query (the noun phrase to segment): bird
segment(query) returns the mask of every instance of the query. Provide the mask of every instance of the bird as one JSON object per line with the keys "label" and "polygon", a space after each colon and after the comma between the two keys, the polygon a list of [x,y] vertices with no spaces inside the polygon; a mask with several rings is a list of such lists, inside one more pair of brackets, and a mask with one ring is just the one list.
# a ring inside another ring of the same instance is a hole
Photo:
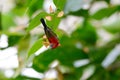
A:
{"label": "bird", "polygon": [[45,22],[45,21],[42,17],[40,20],[44,28],[44,31],[47,38],[50,44],[50,46],[53,50],[54,49],[56,48],[60,45],[59,40],[57,36],[52,30],[52,29],[49,28]]}

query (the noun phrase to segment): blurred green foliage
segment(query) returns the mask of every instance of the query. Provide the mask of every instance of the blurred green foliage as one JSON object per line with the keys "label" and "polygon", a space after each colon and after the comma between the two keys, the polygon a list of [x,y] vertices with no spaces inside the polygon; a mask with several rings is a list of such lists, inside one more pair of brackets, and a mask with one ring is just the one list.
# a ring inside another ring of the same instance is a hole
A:
{"label": "blurred green foliage", "polygon": [[[38,72],[43,73],[47,72],[50,68],[50,64],[55,60],[59,61],[59,65],[58,65],[57,69],[58,73],[60,71],[62,75],[63,79],[59,77],[60,79],[58,80],[80,80],[84,73],[84,71],[88,66],[92,65],[96,68],[95,69],[94,73],[87,78],[87,80],[119,80],[120,78],[120,65],[119,61],[120,59],[118,55],[118,57],[109,67],[105,68],[101,65],[101,64],[108,54],[114,49],[116,45],[120,43],[120,19],[116,19],[113,23],[106,25],[102,23],[102,20],[106,19],[106,20],[115,14],[120,14],[120,5],[112,5],[109,0],[101,0],[106,3],[107,3],[108,7],[97,10],[94,14],[90,14],[90,10],[94,3],[99,2],[99,0],[93,0],[89,3],[90,7],[86,9],[82,8],[76,11],[71,11],[63,16],[61,17],[57,17],[58,13],[62,11],[63,11],[66,6],[66,3],[70,1],[68,0],[53,0],[54,3],[57,9],[56,12],[51,13],[47,13],[43,8],[44,0],[16,0],[15,2],[16,6],[10,11],[7,13],[2,13],[2,14],[0,18],[1,25],[0,26],[0,34],[6,34],[8,37],[8,41],[9,47],[13,46],[17,46],[18,48],[18,58],[22,60],[17,60],[19,61],[19,65],[18,69],[15,69],[15,73],[16,77],[8,79],[7,77],[0,77],[0,80],[40,80],[40,79],[29,77],[22,75],[21,74],[22,68],[28,67],[29,62],[33,62],[32,63],[31,69],[32,68]],[[50,16],[53,20],[46,20],[47,25],[55,31],[59,38],[61,46],[55,49],[49,49],[43,52],[37,56],[36,57],[34,53],[38,50],[44,45],[43,43],[43,39],[41,35],[44,33],[32,34],[31,35],[31,31],[37,27],[40,23],[40,18],[46,18],[46,16]],[[84,21],[77,25],[77,27],[70,35],[66,35],[64,31],[60,30],[58,30],[58,25],[60,24],[61,20],[66,18],[70,15],[81,17]],[[26,24],[23,29],[15,32],[11,32],[10,29],[13,28],[16,30],[20,25],[15,24],[14,18],[17,16],[23,16],[26,15],[30,18],[29,19],[27,27]],[[99,29],[102,29],[114,36],[112,39],[105,43],[106,42],[102,41],[100,42],[101,39],[98,34]],[[78,60],[82,60],[83,59],[88,59],[89,63],[81,67],[76,67],[74,66],[74,62]],[[96,21],[101,24],[94,24],[93,25],[94,21]],[[99,44],[103,44],[102,46],[98,46]],[[0,72],[0,76],[4,75]],[[37,15],[34,14],[38,11]],[[64,72],[61,72],[63,68]],[[61,67],[60,70],[58,67]],[[97,27],[100,26],[100,28]],[[77,4],[72,4],[75,5]],[[36,36],[38,37],[33,37]],[[50,79],[45,79],[48,80]],[[57,79],[52,79],[55,80]]]}

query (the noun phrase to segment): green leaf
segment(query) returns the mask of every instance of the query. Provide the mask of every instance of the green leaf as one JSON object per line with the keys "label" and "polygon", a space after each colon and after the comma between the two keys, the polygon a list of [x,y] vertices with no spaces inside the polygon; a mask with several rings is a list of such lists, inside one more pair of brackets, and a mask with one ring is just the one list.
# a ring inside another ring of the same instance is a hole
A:
{"label": "green leaf", "polygon": [[88,10],[80,9],[80,10],[73,12],[68,13],[71,15],[79,16],[82,16],[86,18],[89,16]]}
{"label": "green leaf", "polygon": [[35,12],[40,9],[42,9],[44,0],[28,0],[28,4],[27,2],[28,6],[28,10],[29,14],[28,12],[29,16],[32,16],[34,12]]}
{"label": "green leaf", "polygon": [[73,38],[80,41],[84,44],[89,45],[94,45],[96,43],[97,39],[97,35],[95,29],[90,23],[86,22],[85,25],[84,24],[82,28],[79,27],[76,31],[72,33]]}
{"label": "green leaf", "polygon": [[22,36],[22,38],[19,42],[18,47],[19,54],[21,51],[27,51],[29,47],[30,38],[30,34],[25,34],[23,38]]}
{"label": "green leaf", "polygon": [[49,16],[53,17],[52,18],[52,20],[50,21],[46,20],[46,24],[54,30],[56,30],[57,29],[60,22],[61,18],[58,18],[57,16],[58,12],[56,13],[55,13]]}
{"label": "green leaf", "polygon": [[53,0],[54,3],[58,9],[63,10],[66,2],[66,0]]}
{"label": "green leaf", "polygon": [[28,57],[26,58],[28,58],[33,54],[40,48],[43,46],[42,41],[44,40],[40,39],[34,43],[28,52]]}
{"label": "green leaf", "polygon": [[33,61],[33,68],[38,71],[40,72],[43,71],[47,70],[49,68],[49,64],[53,61],[57,59],[58,60],[59,60],[61,65],[64,65],[69,67],[73,67],[73,62],[76,60],[88,58],[87,54],[86,54],[81,50],[76,48],[73,43],[75,42],[75,40],[71,38],[66,37],[66,38],[64,37],[62,38],[60,44],[61,42],[61,46],[55,49],[51,49],[46,51],[38,56],[35,57]]}
{"label": "green leaf", "polygon": [[69,67],[73,67],[73,63],[75,60],[87,58],[87,56],[88,55],[84,54],[85,53],[80,50],[72,47],[69,47],[68,51],[67,49],[59,48],[61,47],[58,48],[54,50],[48,50],[45,52],[34,58],[33,63],[33,68],[38,71],[40,72],[43,71],[47,70],[49,68],[49,64],[53,61],[57,59],[58,60],[60,61],[61,65],[64,65]]}
{"label": "green leaf", "polygon": [[0,32],[2,29],[2,21],[1,23],[2,19],[2,12],[0,12]]}
{"label": "green leaf", "polygon": [[12,46],[13,46],[19,42],[22,37],[22,35],[10,35],[8,38],[9,47]]}
{"label": "green leaf", "polygon": [[91,60],[94,64],[100,64],[101,66],[101,63],[112,49],[119,43],[120,43],[120,36],[115,36],[117,37],[107,43],[106,45],[96,48],[97,47],[93,47],[90,49],[90,53],[88,54]]}
{"label": "green leaf", "polygon": [[[30,76],[30,77],[22,75],[17,76],[16,78],[8,79],[9,80],[41,80],[38,78],[34,78]],[[7,80],[6,78],[5,80]]]}
{"label": "green leaf", "polygon": [[12,13],[7,13],[9,14],[4,14],[2,15],[2,19],[1,23],[2,21],[2,27],[4,31],[5,29],[5,31],[9,29],[11,26],[15,26],[14,19],[14,17]]}
{"label": "green leaf", "polygon": [[110,2],[110,0],[104,0],[109,4]]}
{"label": "green leaf", "polygon": [[92,18],[99,20],[104,18],[107,17],[111,16],[111,15],[117,11],[119,6],[117,6],[113,7],[105,8],[101,9],[94,14],[93,13]]}
{"label": "green leaf", "polygon": [[113,33],[120,33],[120,19],[116,19],[115,21],[110,23],[106,25],[103,24],[103,28],[107,30],[108,32]]}
{"label": "green leaf", "polygon": [[[94,74],[88,79],[87,80],[117,80],[115,79],[111,79],[109,74],[107,70],[106,70],[102,67],[100,65],[98,66],[97,67],[97,68]],[[101,78],[101,76],[102,76],[102,77]],[[113,77],[113,76],[112,75],[112,77]],[[104,76],[104,79],[103,78]]]}
{"label": "green leaf", "polygon": [[78,80],[76,77],[77,73],[76,75],[74,74],[64,74],[64,80]]}
{"label": "green leaf", "polygon": [[44,18],[47,14],[48,13],[42,12],[40,13],[31,20],[29,25],[27,29],[27,33],[28,32],[30,31],[41,23],[40,20],[40,18]]}

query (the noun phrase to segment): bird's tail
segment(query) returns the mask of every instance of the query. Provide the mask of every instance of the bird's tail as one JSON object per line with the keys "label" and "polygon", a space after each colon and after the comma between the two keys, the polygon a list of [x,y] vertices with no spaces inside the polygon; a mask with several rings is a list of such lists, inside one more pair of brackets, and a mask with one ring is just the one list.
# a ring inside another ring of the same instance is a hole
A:
{"label": "bird's tail", "polygon": [[40,19],[40,20],[45,29],[47,28],[47,26],[43,18]]}

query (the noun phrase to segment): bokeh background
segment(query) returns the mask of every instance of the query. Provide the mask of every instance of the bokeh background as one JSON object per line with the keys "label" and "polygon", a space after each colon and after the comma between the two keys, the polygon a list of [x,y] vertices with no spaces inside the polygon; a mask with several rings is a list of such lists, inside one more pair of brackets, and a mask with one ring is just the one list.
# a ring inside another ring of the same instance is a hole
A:
{"label": "bokeh background", "polygon": [[[120,0],[0,0],[0,80],[120,80]],[[46,39],[42,36],[46,35],[44,33],[43,27],[40,22],[40,18],[44,18],[47,24],[57,35],[59,39],[61,45],[55,49],[50,49],[48,44],[45,43]]]}

